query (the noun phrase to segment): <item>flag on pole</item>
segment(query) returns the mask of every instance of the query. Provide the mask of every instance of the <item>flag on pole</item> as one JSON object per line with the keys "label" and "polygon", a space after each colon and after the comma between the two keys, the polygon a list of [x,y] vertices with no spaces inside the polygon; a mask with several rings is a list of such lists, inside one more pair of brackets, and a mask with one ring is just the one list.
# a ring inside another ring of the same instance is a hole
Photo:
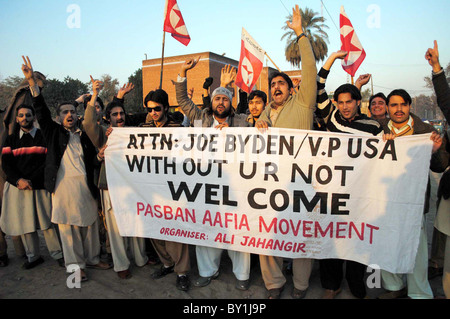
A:
{"label": "flag on pole", "polygon": [[343,6],[341,6],[340,19],[341,48],[341,50],[347,51],[349,53],[342,62],[343,69],[353,77],[354,77],[358,69],[366,57],[366,53],[360,42],[351,22],[346,14]]}
{"label": "flag on pole", "polygon": [[238,71],[235,82],[236,86],[250,94],[259,77],[262,71],[263,67],[263,63],[265,52],[259,45],[248,33],[244,28],[242,28],[241,45],[241,52],[239,66]]}
{"label": "flag on pole", "polygon": [[186,46],[188,45],[191,39],[189,35],[183,18],[179,8],[176,0],[166,0],[165,12],[164,31],[171,33],[172,37],[174,38]]}

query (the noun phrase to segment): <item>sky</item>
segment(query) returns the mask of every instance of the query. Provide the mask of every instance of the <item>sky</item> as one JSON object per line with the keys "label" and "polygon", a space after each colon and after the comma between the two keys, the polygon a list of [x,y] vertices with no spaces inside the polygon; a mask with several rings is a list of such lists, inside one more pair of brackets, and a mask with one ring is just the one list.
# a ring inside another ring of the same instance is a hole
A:
{"label": "sky", "polygon": [[[439,45],[441,65],[446,66],[450,61],[450,21],[449,16],[450,0],[417,1],[358,0],[306,0],[302,1],[280,0],[230,0],[226,1],[194,0],[177,0],[191,38],[190,44],[186,47],[167,34],[165,41],[165,56],[174,56],[208,51],[234,59],[239,61],[241,32],[244,27],[282,71],[295,70],[284,58],[285,41],[281,41],[287,16],[296,4],[303,8],[308,7],[324,17],[329,39],[329,54],[340,49],[339,19],[340,7],[344,7],[367,54],[355,77],[367,73],[372,74],[374,93],[381,92],[387,94],[394,89],[405,88],[413,97],[422,94],[430,95],[432,91],[426,88],[423,78],[431,75],[431,69],[424,58],[425,52],[437,40]],[[106,0],[85,1],[81,0],[0,0],[0,80],[16,75],[21,76],[22,55],[28,55],[35,70],[40,71],[49,77],[62,80],[67,76],[86,82],[90,81],[90,75],[97,79],[106,73],[118,79],[121,85],[127,82],[128,77],[141,67],[144,59],[160,58],[162,54],[163,25],[165,0],[130,0],[126,1]],[[333,67],[327,83],[327,91],[332,92],[341,84],[349,82],[350,78],[337,61]],[[266,60],[264,64],[275,68],[271,61]],[[319,70],[324,61],[316,63]]]}

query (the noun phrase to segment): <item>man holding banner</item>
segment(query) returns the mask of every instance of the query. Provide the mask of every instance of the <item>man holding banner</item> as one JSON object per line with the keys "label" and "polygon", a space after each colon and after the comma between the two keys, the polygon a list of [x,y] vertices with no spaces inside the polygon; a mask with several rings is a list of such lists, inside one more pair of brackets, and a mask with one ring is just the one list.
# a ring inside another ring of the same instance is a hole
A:
{"label": "man holding banner", "polygon": [[[196,60],[190,60],[185,62],[182,66],[176,83],[175,81],[177,102],[191,123],[196,123],[196,121],[201,121],[201,127],[213,127],[219,129],[226,127],[248,127],[249,123],[246,120],[246,114],[236,114],[231,104],[232,99],[232,95],[230,91],[223,87],[219,87],[211,94],[211,107],[200,110],[188,97],[187,92],[187,71],[195,67],[200,58]],[[208,285],[211,281],[219,276],[219,269],[221,257],[223,249],[198,245],[196,248],[196,254],[200,277],[194,283],[195,286],[202,287]],[[251,258],[250,253],[227,250],[233,265],[233,272],[237,279],[236,288],[240,290],[248,290],[250,283],[250,262]]]}
{"label": "man holding banner", "polygon": [[[318,73],[317,116],[325,121],[327,130],[331,132],[339,132],[353,134],[361,134],[382,135],[382,129],[380,124],[361,113],[360,106],[362,98],[360,91],[356,86],[349,84],[345,84],[339,87],[335,92],[335,99],[338,104],[337,108],[328,97],[325,87],[326,80],[332,66],[337,59],[344,59],[349,53],[345,51],[339,51],[330,55],[324,65]],[[366,287],[364,282],[364,278],[366,266],[355,261],[339,259],[322,259],[320,262],[320,275],[322,287],[326,290],[322,299],[332,299],[341,292],[341,283],[343,279],[343,267],[345,261],[346,263],[346,278],[352,294],[358,298],[364,298],[366,295]]]}
{"label": "man holding banner", "polygon": [[[271,94],[274,100],[264,110],[256,124],[256,127],[262,130],[272,127],[311,130],[313,127],[313,114],[316,102],[316,97],[315,92],[317,87],[316,80],[317,71],[313,51],[309,40],[305,35],[303,31],[301,13],[297,4],[293,11],[293,17],[292,22],[287,22],[288,27],[294,31],[298,38],[298,42],[302,65],[302,81],[298,93],[294,94],[293,83],[289,76],[284,73],[275,73],[270,78]],[[260,255],[261,270],[265,285],[269,292],[269,299],[278,299],[287,280],[282,273],[283,258],[272,256]],[[294,298],[300,299],[305,297],[309,284],[309,278],[312,270],[313,260],[305,258],[293,259],[293,268],[294,290],[292,294]]]}
{"label": "man holding banner", "polygon": [[[433,153],[430,163],[430,169],[435,172],[441,173],[446,169],[449,158],[441,137],[430,124],[426,124],[418,117],[410,112],[412,100],[410,95],[404,90],[399,89],[391,92],[387,98],[388,102],[388,111],[390,119],[382,121],[383,127],[386,133],[392,133],[399,137],[412,135],[432,133],[431,138],[433,142]],[[383,287],[389,291],[378,298],[380,299],[394,299],[408,296],[412,299],[433,299],[433,293],[428,280],[428,248],[425,224],[425,218],[423,218],[419,242],[413,273],[407,274],[406,288],[404,283],[402,274],[396,274],[381,270]],[[427,190],[425,196],[425,200],[424,215],[428,212],[430,196],[430,181],[428,180]],[[418,196],[424,196],[419,193]]]}
{"label": "man holding banner", "polygon": [[[189,247],[187,244],[171,241],[160,240],[152,238],[151,242],[163,264],[160,269],[152,274],[152,278],[159,279],[175,271],[177,273],[176,286],[179,290],[188,291],[190,283],[187,273],[190,271],[190,264]],[[168,95],[162,88],[154,91],[149,92],[145,98],[144,103],[149,115],[146,121],[141,127],[168,128],[183,127],[182,122],[175,118],[169,111],[169,100]]]}

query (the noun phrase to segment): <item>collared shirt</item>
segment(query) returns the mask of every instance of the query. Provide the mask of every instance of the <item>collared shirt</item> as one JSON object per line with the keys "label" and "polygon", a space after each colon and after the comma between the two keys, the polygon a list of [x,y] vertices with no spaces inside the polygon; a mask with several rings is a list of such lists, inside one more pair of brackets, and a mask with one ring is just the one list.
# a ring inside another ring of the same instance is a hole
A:
{"label": "collared shirt", "polygon": [[38,128],[34,127],[29,131],[31,132],[26,132],[21,129],[20,130],[19,136],[21,140],[22,137],[24,136],[22,135],[29,134],[34,138],[36,134],[37,130],[37,129]]}
{"label": "collared shirt", "polygon": [[[221,122],[220,124],[214,116],[214,120],[211,126],[212,128],[216,128],[214,127],[221,125]],[[228,121],[228,117],[227,117],[224,122],[227,123]]]}
{"label": "collared shirt", "polygon": [[398,137],[401,136],[412,135],[413,133],[413,128],[414,122],[412,117],[410,116],[408,121],[403,127],[399,129],[393,125],[393,123],[391,119],[388,123],[389,130]]}

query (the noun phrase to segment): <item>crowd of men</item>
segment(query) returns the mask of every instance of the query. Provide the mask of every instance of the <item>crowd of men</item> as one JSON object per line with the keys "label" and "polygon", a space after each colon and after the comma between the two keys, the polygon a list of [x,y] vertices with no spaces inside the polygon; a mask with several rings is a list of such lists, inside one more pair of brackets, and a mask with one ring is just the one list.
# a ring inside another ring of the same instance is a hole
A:
{"label": "crowd of men", "polygon": [[[190,288],[191,261],[187,244],[159,240],[120,236],[107,185],[104,155],[108,137],[114,128],[129,126],[174,128],[192,125],[222,129],[226,127],[255,127],[262,131],[275,127],[304,130],[323,130],[340,133],[373,135],[387,139],[416,134],[432,133],[433,148],[430,169],[435,172],[443,173],[449,165],[449,144],[447,135],[441,136],[429,125],[411,113],[411,96],[404,90],[395,90],[386,97],[382,92],[370,98],[370,117],[361,113],[361,87],[369,81],[370,75],[360,76],[355,85],[344,84],[336,89],[332,101],[325,90],[327,77],[335,60],[344,59],[348,52],[340,51],[332,53],[318,73],[311,45],[303,30],[300,12],[297,5],[287,26],[296,33],[301,60],[302,78],[300,85],[295,85],[285,73],[278,72],[271,75],[269,81],[272,101],[268,103],[267,95],[258,89],[248,95],[240,90],[240,103],[235,109],[232,105],[233,96],[227,86],[231,85],[235,77],[235,69],[228,66],[222,70],[221,86],[210,93],[211,78],[206,79],[203,88],[203,106],[197,106],[192,100],[187,85],[187,73],[198,64],[198,59],[187,60],[181,67],[178,78],[174,80],[177,102],[183,114],[171,113],[168,95],[162,88],[149,92],[144,99],[145,114],[127,114],[123,97],[134,88],[132,84],[125,84],[105,108],[99,96],[102,86],[101,82],[91,77],[93,94],[80,97],[74,102],[62,102],[56,109],[56,119],[53,118],[44,98],[38,75],[33,69],[30,59],[23,57],[22,71],[31,95],[31,101],[25,101],[15,108],[16,130],[7,136],[2,148],[2,168],[6,176],[3,193],[0,223],[0,267],[9,265],[4,233],[12,237],[16,246],[22,245],[27,259],[22,268],[32,269],[45,261],[40,255],[38,230],[42,230],[50,255],[69,273],[79,270],[81,281],[89,280],[85,268],[114,269],[120,279],[130,278],[130,255],[139,268],[155,261],[147,255],[148,244],[152,246],[162,265],[151,277],[157,279],[176,272],[176,288],[186,291]],[[382,271],[382,282],[386,292],[378,298],[434,298],[428,279],[428,253],[426,233],[423,225],[413,273],[405,275]],[[320,260],[320,279],[324,291],[323,298],[331,299],[340,293],[344,275],[351,292],[356,298],[366,298],[365,265],[353,261],[337,259]],[[443,285],[446,297],[450,299],[450,182],[444,173],[440,187],[440,200],[435,231],[442,239],[435,244],[441,245],[443,265],[437,266],[443,273]],[[195,246],[199,277],[192,282],[194,286],[203,287],[219,276],[223,249]],[[282,257],[260,255],[259,260],[262,277],[270,299],[278,299],[286,283]],[[427,51],[426,57],[433,69],[433,78],[439,105],[448,121],[450,117],[450,90],[439,60],[438,48],[436,43],[434,48]],[[293,298],[304,298],[307,292],[314,259],[297,258],[292,260]],[[250,285],[251,254],[228,250],[237,289],[247,290]],[[100,260],[102,230],[105,231],[113,263]],[[86,105],[82,121],[77,115],[77,105]],[[424,214],[428,212],[429,194],[417,194],[426,198]],[[99,207],[105,220],[99,219]]]}

